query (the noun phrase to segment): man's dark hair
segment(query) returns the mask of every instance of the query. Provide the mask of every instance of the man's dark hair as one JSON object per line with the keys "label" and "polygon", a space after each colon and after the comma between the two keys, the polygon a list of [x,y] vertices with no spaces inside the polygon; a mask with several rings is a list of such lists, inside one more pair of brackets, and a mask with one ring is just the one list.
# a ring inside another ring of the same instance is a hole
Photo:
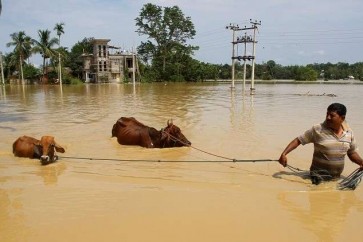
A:
{"label": "man's dark hair", "polygon": [[340,116],[345,116],[347,111],[346,107],[345,106],[345,105],[338,103],[332,103],[327,109],[328,112],[335,112]]}

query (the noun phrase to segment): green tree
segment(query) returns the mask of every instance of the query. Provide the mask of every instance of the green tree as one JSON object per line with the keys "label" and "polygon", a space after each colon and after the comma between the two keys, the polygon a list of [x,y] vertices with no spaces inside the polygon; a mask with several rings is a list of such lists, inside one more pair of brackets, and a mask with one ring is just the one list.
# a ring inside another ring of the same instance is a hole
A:
{"label": "green tree", "polygon": [[29,57],[31,53],[32,39],[28,36],[26,35],[24,31],[19,31],[21,32],[14,33],[9,36],[12,38],[12,42],[7,43],[7,47],[14,46],[14,50],[13,52],[14,54],[13,59],[15,56],[17,60],[18,58],[19,74],[22,75],[18,78],[21,79],[22,83],[24,82],[23,68],[24,60],[28,58]]}
{"label": "green tree", "polygon": [[37,79],[40,75],[41,74],[39,69],[34,66],[31,64],[25,64],[24,67],[24,77],[29,80],[33,80]]}
{"label": "green tree", "polygon": [[327,80],[332,79],[336,79],[336,73],[337,73],[335,65],[329,62],[325,64],[324,65],[324,79]]}
{"label": "green tree", "polygon": [[205,79],[205,74],[204,76],[203,68],[200,62],[199,61],[194,59],[189,56],[187,56],[184,62],[185,68],[183,68],[183,76],[184,76],[186,80],[196,82],[196,81],[200,81]]}
{"label": "green tree", "polygon": [[276,65],[275,61],[271,60],[268,60],[266,64],[266,68],[262,76],[262,79],[270,80],[275,78],[275,74],[274,76]]}
{"label": "green tree", "polygon": [[272,70],[273,70],[272,77],[273,75],[273,79],[292,79],[291,75],[288,69],[279,64],[276,64]]}
{"label": "green tree", "polygon": [[4,63],[3,67],[4,69],[4,73],[5,79],[9,79],[13,73],[17,70],[18,63],[18,59],[15,55],[14,52],[12,52],[5,54],[3,57]]}
{"label": "green tree", "polygon": [[[136,21],[137,31],[139,35],[147,35],[149,40],[141,43],[137,50],[142,60],[146,63],[150,62],[153,67],[154,71],[159,72],[158,76],[165,80],[165,79],[170,77],[170,75],[178,75],[177,71],[178,68],[175,68],[173,60],[178,59],[179,71],[184,56],[191,56],[194,50],[199,49],[197,47],[186,44],[187,40],[192,39],[196,33],[195,29],[190,17],[185,17],[183,13],[178,6],[168,7],[161,8],[163,7],[148,3],[143,6],[139,16],[135,19]],[[169,69],[174,67],[174,71]]]}
{"label": "green tree", "polygon": [[313,81],[317,80],[318,75],[317,71],[315,71],[312,67],[308,67],[298,66],[295,70],[295,80],[309,81]]}
{"label": "green tree", "polygon": [[350,71],[350,67],[349,63],[338,62],[337,64],[336,64],[339,70],[339,74],[338,79],[345,79],[350,75],[351,75]]}
{"label": "green tree", "polygon": [[94,38],[85,38],[81,41],[79,41],[72,47],[68,57],[65,61],[64,65],[70,68],[71,69],[73,74],[79,78],[83,77],[82,76],[83,64],[82,54],[89,54],[93,53],[93,45],[92,43]]}
{"label": "green tree", "polygon": [[56,31],[58,37],[58,41],[59,47],[61,42],[60,39],[61,35],[64,34],[64,27],[62,27],[66,24],[62,23],[56,23],[55,27],[54,28],[55,32]]}
{"label": "green tree", "polygon": [[60,51],[61,43],[60,38],[63,33],[64,35],[64,30],[63,26],[66,25],[63,23],[56,23],[54,30],[56,31],[58,38],[58,57],[59,61],[58,66],[59,64],[58,71],[58,79],[60,83],[60,85],[62,84],[62,80],[61,59],[61,55]]}
{"label": "green tree", "polygon": [[47,72],[46,59],[56,56],[57,52],[53,48],[54,45],[58,44],[58,39],[50,36],[51,32],[52,31],[46,30],[39,30],[38,32],[39,40],[33,40],[35,45],[32,50],[36,53],[40,53],[42,55],[43,59],[43,76],[42,81],[47,84],[48,78],[45,77]]}
{"label": "green tree", "polygon": [[220,65],[219,68],[218,73],[219,73],[218,75],[220,79],[231,79],[231,66],[227,64],[223,64],[225,65]]}
{"label": "green tree", "polygon": [[363,62],[360,62],[356,63],[352,65],[354,76],[356,78],[362,81],[363,81]]}

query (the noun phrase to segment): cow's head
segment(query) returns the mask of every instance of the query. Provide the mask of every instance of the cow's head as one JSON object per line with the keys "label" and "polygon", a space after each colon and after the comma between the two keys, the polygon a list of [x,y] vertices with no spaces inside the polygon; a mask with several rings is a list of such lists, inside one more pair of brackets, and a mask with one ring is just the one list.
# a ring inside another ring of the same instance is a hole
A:
{"label": "cow's head", "polygon": [[161,141],[162,147],[175,147],[190,146],[191,142],[183,135],[180,129],[180,128],[175,125],[174,125],[172,119],[170,122],[168,119],[167,123],[167,127],[165,127],[162,131]]}
{"label": "cow's head", "polygon": [[44,165],[51,163],[57,160],[58,158],[55,151],[63,153],[65,152],[64,148],[59,145],[55,142],[54,137],[50,136],[43,136],[40,141],[38,145],[40,149],[40,155],[41,153],[40,160],[43,166]]}

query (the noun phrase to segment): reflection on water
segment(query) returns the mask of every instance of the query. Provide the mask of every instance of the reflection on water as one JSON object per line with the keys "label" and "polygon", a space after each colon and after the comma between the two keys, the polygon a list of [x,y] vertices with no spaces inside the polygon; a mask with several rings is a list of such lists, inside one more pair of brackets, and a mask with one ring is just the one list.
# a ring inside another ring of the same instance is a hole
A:
{"label": "reflection on water", "polygon": [[62,162],[56,162],[56,163],[45,166],[40,166],[38,171],[35,173],[42,178],[45,185],[56,185],[58,181],[58,177],[63,174],[66,169],[66,165]]}
{"label": "reflection on water", "polygon": [[348,215],[357,210],[362,211],[363,207],[363,201],[358,198],[357,197],[354,192],[347,192],[318,190],[302,194],[294,193],[294,194],[286,192],[278,194],[278,198],[284,208],[290,212],[293,220],[297,220],[301,225],[311,231],[316,235],[317,241],[336,241],[336,238],[341,234]]}
{"label": "reflection on water", "polygon": [[[354,131],[359,144],[363,141],[363,114],[360,101],[363,85],[257,85],[255,95],[250,95],[237,85],[235,90],[231,90],[229,84],[207,83],[159,83],[155,84],[130,85],[114,84],[71,86],[1,86],[0,95],[0,241],[19,241],[26,237],[28,241],[48,241],[51,235],[54,241],[95,241],[99,240],[116,241],[127,236],[129,241],[240,241],[244,238],[263,241],[304,241],[309,240],[334,241],[359,240],[361,233],[350,228],[352,224],[359,224],[363,212],[362,203],[363,196],[361,186],[353,192],[336,191],[334,187],[314,186],[302,177],[291,175],[276,162],[256,163],[226,163],[208,162],[221,159],[210,154],[237,159],[277,159],[287,143],[313,125],[324,120],[327,106],[333,102],[343,102],[348,108],[347,119]],[[172,119],[192,143],[193,147],[166,149],[150,149],[120,146],[111,135],[112,124],[122,116],[134,117],[146,125],[160,129],[165,126],[168,119]],[[67,150],[62,159],[51,165],[41,166],[39,161],[13,157],[11,144],[21,135],[37,137],[52,135]],[[305,170],[309,168],[312,154],[312,146],[303,146],[289,155],[291,165]],[[357,167],[348,161],[344,173],[349,174]],[[313,95],[300,95],[308,93],[334,93],[336,97]],[[129,160],[170,161],[186,161],[182,162],[132,162]],[[281,233],[277,226],[293,232]],[[206,162],[202,163],[188,162],[196,160]],[[79,234],[79,226],[84,233]]]}

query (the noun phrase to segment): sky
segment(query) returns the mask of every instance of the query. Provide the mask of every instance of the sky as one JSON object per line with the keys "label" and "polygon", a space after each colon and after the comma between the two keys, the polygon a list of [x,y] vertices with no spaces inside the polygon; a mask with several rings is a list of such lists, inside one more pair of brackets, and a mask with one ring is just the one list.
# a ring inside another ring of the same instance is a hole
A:
{"label": "sky", "polygon": [[[0,52],[9,53],[14,49],[6,47],[7,43],[11,41],[10,34],[24,30],[28,36],[38,40],[38,30],[51,30],[54,37],[57,37],[54,28],[56,23],[64,23],[64,33],[61,37],[61,45],[71,49],[73,45],[87,37],[111,39],[110,44],[130,51],[146,40],[146,36],[138,36],[135,20],[139,15],[144,4],[149,3],[164,7],[178,6],[186,17],[190,17],[195,27],[196,35],[187,43],[195,46],[199,46],[199,50],[194,53],[194,58],[200,61],[215,64],[231,64],[233,31],[225,28],[231,24],[237,25],[241,28],[252,26],[251,22],[261,22],[256,33],[256,63],[260,64],[272,60],[281,65],[304,65],[316,63],[333,63],[344,62],[352,64],[363,61],[363,0],[255,0],[251,1],[233,0],[154,0],[148,1],[134,0],[2,0],[3,8],[0,17]],[[36,65],[41,64],[41,56],[34,56],[29,60]],[[237,55],[243,55],[245,45],[240,44],[236,47]],[[247,44],[247,55],[252,55],[252,44]],[[235,31],[236,37],[243,36],[246,31]],[[249,30],[246,34],[253,37],[253,31]]]}

